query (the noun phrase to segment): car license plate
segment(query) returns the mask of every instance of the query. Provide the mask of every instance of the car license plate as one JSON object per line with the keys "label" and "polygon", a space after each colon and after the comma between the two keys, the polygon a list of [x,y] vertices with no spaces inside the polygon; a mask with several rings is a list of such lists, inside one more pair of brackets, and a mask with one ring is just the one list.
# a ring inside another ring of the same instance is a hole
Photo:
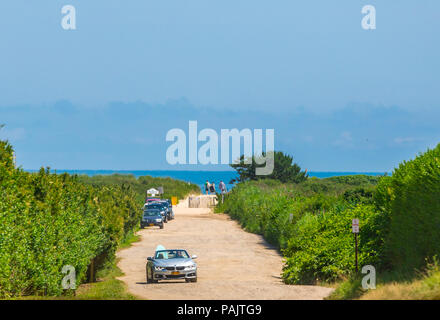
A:
{"label": "car license plate", "polygon": [[175,271],[170,274],[174,275],[178,275],[181,274],[177,271]]}
{"label": "car license plate", "polygon": [[154,224],[152,223],[150,223],[149,226],[154,226]]}

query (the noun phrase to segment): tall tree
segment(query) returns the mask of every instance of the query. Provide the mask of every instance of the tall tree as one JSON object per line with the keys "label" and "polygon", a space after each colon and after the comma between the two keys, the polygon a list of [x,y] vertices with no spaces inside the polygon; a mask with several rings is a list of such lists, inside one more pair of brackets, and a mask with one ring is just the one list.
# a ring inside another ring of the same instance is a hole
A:
{"label": "tall tree", "polygon": [[[293,157],[277,150],[274,154],[274,171],[269,175],[256,175],[256,167],[265,167],[265,164],[259,165],[255,160],[255,156],[250,159],[242,155],[238,161],[230,166],[236,170],[239,176],[235,180],[239,182],[250,180],[267,179],[273,179],[278,180],[284,183],[289,182],[298,183],[307,180],[308,176],[303,170],[302,172],[299,165],[293,162]],[[265,157],[266,153],[263,153],[263,157]]]}

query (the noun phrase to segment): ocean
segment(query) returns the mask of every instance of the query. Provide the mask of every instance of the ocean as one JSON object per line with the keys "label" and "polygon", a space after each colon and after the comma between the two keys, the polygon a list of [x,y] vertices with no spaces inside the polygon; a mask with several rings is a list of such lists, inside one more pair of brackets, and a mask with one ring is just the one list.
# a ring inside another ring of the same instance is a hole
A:
{"label": "ocean", "polygon": [[[66,173],[92,176],[97,175],[101,175],[122,174],[133,175],[136,177],[148,175],[154,177],[168,177],[196,184],[203,190],[203,185],[207,179],[210,183],[214,182],[218,190],[218,185],[221,180],[227,185],[229,191],[232,187],[231,180],[237,177],[236,171],[195,171],[161,170],[132,170],[134,171],[126,170],[53,170],[59,173]],[[374,176],[383,175],[385,172],[308,172],[309,177],[326,178],[335,176],[352,175],[356,175],[361,174]],[[30,172],[35,172],[39,170],[26,170]]]}

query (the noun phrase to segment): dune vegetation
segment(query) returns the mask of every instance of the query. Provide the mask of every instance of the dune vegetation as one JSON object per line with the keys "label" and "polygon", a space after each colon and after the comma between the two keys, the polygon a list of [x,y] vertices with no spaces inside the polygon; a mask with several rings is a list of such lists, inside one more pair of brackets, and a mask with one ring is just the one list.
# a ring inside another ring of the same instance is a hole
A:
{"label": "dune vegetation", "polygon": [[[228,213],[232,218],[237,219],[246,230],[263,235],[268,242],[278,246],[286,259],[282,276],[285,282],[291,284],[309,284],[326,283],[338,286],[331,298],[335,299],[370,298],[384,299],[389,297],[423,299],[439,297],[440,275],[436,258],[440,251],[440,145],[408,161],[403,161],[393,172],[391,176],[370,177],[361,175],[336,177],[324,179],[310,178],[300,183],[283,183],[273,180],[242,181],[225,197],[225,201],[216,211]],[[354,241],[350,223],[354,217],[360,219],[359,248],[359,266],[373,265],[377,273],[377,289],[366,291],[361,286],[361,274],[355,272]]]}

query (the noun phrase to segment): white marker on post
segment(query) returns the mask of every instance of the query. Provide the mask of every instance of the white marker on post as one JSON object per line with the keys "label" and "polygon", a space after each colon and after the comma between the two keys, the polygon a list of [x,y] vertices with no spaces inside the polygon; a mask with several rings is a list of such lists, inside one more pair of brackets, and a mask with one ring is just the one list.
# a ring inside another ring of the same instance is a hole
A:
{"label": "white marker on post", "polygon": [[353,219],[352,222],[352,233],[359,233],[359,219]]}

